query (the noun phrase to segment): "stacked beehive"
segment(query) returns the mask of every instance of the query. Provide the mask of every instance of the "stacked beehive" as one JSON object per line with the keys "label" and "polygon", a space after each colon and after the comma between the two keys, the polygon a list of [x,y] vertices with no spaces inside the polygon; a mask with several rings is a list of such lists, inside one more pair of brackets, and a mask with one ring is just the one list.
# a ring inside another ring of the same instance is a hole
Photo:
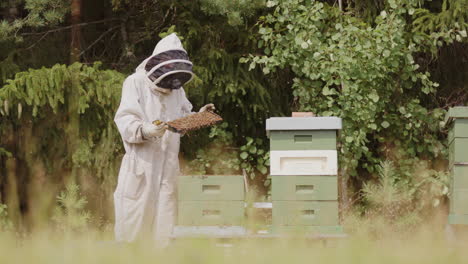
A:
{"label": "stacked beehive", "polygon": [[341,127],[341,119],[334,117],[275,117],[267,120],[266,126],[270,139],[270,171],[272,182],[272,201],[273,205],[272,220],[272,228],[274,233],[297,232],[304,234],[334,234],[341,233],[343,229],[339,226],[337,182],[337,161],[336,140],[337,132]]}
{"label": "stacked beehive", "polygon": [[220,226],[242,226],[244,221],[244,187],[243,176],[239,175],[225,175],[219,176],[183,176],[179,177],[178,204],[178,226],[204,227],[209,226],[219,227]]}
{"label": "stacked beehive", "polygon": [[450,207],[449,224],[458,225],[468,225],[468,107],[455,107],[450,109],[446,117],[446,122],[449,126],[448,142],[449,144],[449,168],[451,173],[450,196]]}

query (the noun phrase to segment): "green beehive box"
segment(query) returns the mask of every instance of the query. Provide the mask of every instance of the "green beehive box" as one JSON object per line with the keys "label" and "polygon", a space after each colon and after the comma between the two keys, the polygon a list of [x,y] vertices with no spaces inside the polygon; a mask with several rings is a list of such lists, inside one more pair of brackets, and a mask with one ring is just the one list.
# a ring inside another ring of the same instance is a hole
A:
{"label": "green beehive box", "polygon": [[270,150],[336,150],[336,130],[288,130],[284,131],[270,131]]}
{"label": "green beehive box", "polygon": [[276,234],[282,234],[301,235],[299,236],[308,235],[319,235],[323,234],[330,235],[339,235],[343,234],[343,227],[341,226],[335,225],[337,226],[272,226],[270,230],[271,230],[271,233]]}
{"label": "green beehive box", "polygon": [[241,226],[244,222],[244,201],[182,201],[178,203],[179,208],[178,213],[178,225],[187,226]]}
{"label": "green beehive box", "polygon": [[452,178],[451,183],[451,189],[452,191],[458,189],[468,189],[468,165],[454,165],[451,169],[451,174]]}
{"label": "green beehive box", "polygon": [[468,119],[455,119],[453,122],[452,126],[454,126],[449,130],[448,135],[448,142],[449,144],[452,143],[453,139],[456,138],[468,138]]}
{"label": "green beehive box", "polygon": [[449,166],[451,167],[455,164],[464,164],[464,163],[468,164],[468,138],[463,138],[457,137],[452,140],[452,141],[449,146]]}
{"label": "green beehive box", "polygon": [[450,214],[448,220],[449,224],[459,225],[461,224],[465,225],[468,224],[468,165],[468,139],[468,107],[455,107],[449,109],[444,122],[448,125],[449,131],[447,140],[449,147],[449,165],[451,173],[451,184],[450,188],[451,192],[450,199]]}
{"label": "green beehive box", "polygon": [[452,193],[451,192],[450,209],[450,213],[459,215],[463,215],[467,214],[468,216],[468,202],[467,204],[468,198],[468,189],[454,189]]}
{"label": "green beehive box", "polygon": [[178,178],[179,182],[178,197],[179,202],[180,201],[244,201],[244,181],[242,175],[213,175],[208,176],[182,176]]}
{"label": "green beehive box", "polygon": [[338,201],[273,201],[273,226],[316,226],[320,225],[329,226],[334,226],[339,224],[338,213]]}
{"label": "green beehive box", "polygon": [[466,215],[464,215],[450,214],[448,218],[448,223],[454,225],[467,225],[468,223],[468,214]]}
{"label": "green beehive box", "polygon": [[453,107],[449,109],[445,119],[446,124],[451,119],[455,120],[456,119],[467,119],[468,117],[468,107],[464,106],[460,106],[456,107]]}
{"label": "green beehive box", "polygon": [[271,176],[272,180],[272,201],[284,201],[301,200],[305,201],[316,200],[337,200],[338,196],[337,186],[337,176]]}
{"label": "green beehive box", "polygon": [[[272,161],[277,163],[272,163],[272,187],[271,191],[273,208],[272,213],[272,233],[290,233],[327,234],[342,233],[342,229],[339,225],[338,202],[338,188],[336,172],[329,173],[323,164],[329,165],[329,159],[336,161],[337,133],[342,127],[341,119],[336,117],[272,117],[267,120],[266,125],[267,135],[269,136]],[[306,168],[317,173],[305,173],[299,168]],[[323,155],[325,161],[321,161]]]}
{"label": "green beehive box", "polygon": [[336,150],[336,134],[342,127],[341,119],[336,117],[272,117],[266,120],[266,126],[267,134],[270,139],[270,149],[274,151],[279,150]]}

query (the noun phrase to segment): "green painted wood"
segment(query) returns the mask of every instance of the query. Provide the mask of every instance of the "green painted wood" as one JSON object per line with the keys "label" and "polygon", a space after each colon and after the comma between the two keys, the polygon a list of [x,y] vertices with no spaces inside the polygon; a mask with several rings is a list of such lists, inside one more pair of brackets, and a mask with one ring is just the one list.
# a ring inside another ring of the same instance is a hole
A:
{"label": "green painted wood", "polygon": [[273,201],[272,221],[274,226],[284,226],[282,225],[290,226],[307,225],[311,226],[322,225],[332,225],[330,226],[338,225],[338,201]]}
{"label": "green painted wood", "polygon": [[[450,171],[451,178],[450,183],[450,194],[454,194],[454,191],[459,190],[468,189],[468,165],[453,165]],[[468,205],[468,200],[467,203]]]}
{"label": "green painted wood", "polygon": [[178,201],[208,201],[212,200],[216,201],[225,200],[231,201],[233,200],[244,201],[244,183],[243,176],[235,175],[213,175],[208,176],[180,176],[178,179]]}
{"label": "green painted wood", "polygon": [[337,176],[271,176],[272,182],[271,188],[272,200],[276,201],[285,200],[338,200],[337,180]]}
{"label": "green painted wood", "polygon": [[452,129],[449,129],[447,137],[447,141],[448,145],[451,144],[454,138],[454,129],[450,128]]}
{"label": "green painted wood", "polygon": [[335,235],[344,234],[344,231],[342,226],[335,226],[272,226],[270,229],[271,233],[274,234],[285,235],[283,234],[296,235],[323,235],[327,234],[330,235]]}
{"label": "green painted wood", "polygon": [[219,225],[224,226],[234,226],[232,225],[241,226],[244,222],[244,201],[182,201],[178,203],[178,225],[193,226],[215,226]]}
{"label": "green painted wood", "polygon": [[446,122],[452,119],[463,118],[468,118],[468,107],[452,107],[454,108],[450,108],[445,117],[445,122]]}
{"label": "green painted wood", "polygon": [[456,119],[455,121],[454,119],[453,125],[450,129],[448,135],[448,143],[451,144],[455,137],[456,138],[467,138],[468,136],[468,119]]}
{"label": "green painted wood", "polygon": [[452,180],[451,184],[453,187],[453,189],[468,189],[468,165],[454,165],[451,170]]}
{"label": "green painted wood", "polygon": [[468,119],[456,119],[454,122],[454,128],[453,126],[454,133],[454,137],[468,137]]}
{"label": "green painted wood", "polygon": [[454,214],[450,214],[448,218],[448,223],[454,225],[468,225],[468,215],[462,215]]}
{"label": "green painted wood", "polygon": [[450,213],[457,214],[468,214],[468,189],[454,189],[450,196]]}
{"label": "green painted wood", "polygon": [[461,163],[467,163],[468,165],[468,138],[455,138],[449,146],[449,162],[451,168],[454,164]]}
{"label": "green painted wood", "polygon": [[292,130],[286,131],[270,131],[270,150],[336,150],[336,130]]}

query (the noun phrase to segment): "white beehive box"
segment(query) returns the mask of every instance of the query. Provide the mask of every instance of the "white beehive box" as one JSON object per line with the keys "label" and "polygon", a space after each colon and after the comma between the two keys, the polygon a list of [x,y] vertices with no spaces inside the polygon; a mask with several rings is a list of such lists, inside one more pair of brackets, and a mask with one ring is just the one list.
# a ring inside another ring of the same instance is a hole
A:
{"label": "white beehive box", "polygon": [[304,150],[302,151],[270,151],[270,163],[271,175],[337,175],[337,150]]}

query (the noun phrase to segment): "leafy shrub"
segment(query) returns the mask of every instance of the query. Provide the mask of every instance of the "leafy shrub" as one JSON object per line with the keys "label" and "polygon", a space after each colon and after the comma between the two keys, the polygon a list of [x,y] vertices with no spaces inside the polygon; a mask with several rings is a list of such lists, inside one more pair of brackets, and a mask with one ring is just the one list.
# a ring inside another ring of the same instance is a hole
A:
{"label": "leafy shrub", "polygon": [[0,204],[0,232],[5,232],[14,230],[13,229],[13,224],[9,218],[8,216],[7,207],[5,204]]}
{"label": "leafy shrub", "polygon": [[86,230],[90,221],[91,215],[85,209],[87,202],[86,198],[80,197],[79,186],[74,183],[70,183],[66,186],[66,190],[61,192],[57,197],[57,205],[54,211],[52,219],[56,227],[59,232],[67,233],[74,232],[81,232]]}
{"label": "leafy shrub", "polygon": [[220,175],[239,174],[240,162],[238,158],[238,149],[235,148],[233,142],[233,137],[232,133],[226,130],[228,125],[227,123],[222,123],[221,125],[212,127],[208,136],[211,141],[206,147],[197,150],[196,157],[183,167],[183,174],[206,175]]}
{"label": "leafy shrub", "polygon": [[406,26],[405,18],[406,9],[395,4],[376,18],[374,26],[350,14],[343,14],[337,8],[318,1],[288,0],[286,1],[269,1],[269,5],[275,10],[260,19],[258,45],[263,51],[263,55],[251,55],[241,61],[250,63],[249,67],[253,69],[260,66],[266,74],[288,67],[296,74],[292,84],[293,91],[299,110],[314,112],[321,116],[338,116],[343,118],[343,129],[340,136],[342,159],[342,166],[348,176],[362,177],[362,171],[357,170],[362,168],[370,173],[374,173],[380,161],[386,159],[384,149],[386,142],[393,142],[405,150],[410,157],[432,156],[436,157],[441,155],[442,146],[438,139],[439,125],[445,111],[439,110],[428,111],[424,106],[422,101],[434,92],[438,84],[431,81],[429,72],[421,72],[412,55],[419,51],[421,39],[411,40],[402,29]]}
{"label": "leafy shrub", "polygon": [[[378,167],[378,177],[377,181],[365,183],[361,193],[365,202],[364,217],[380,222],[389,230],[402,232],[414,229],[426,219],[431,217],[434,213],[432,208],[440,208],[442,204],[440,201],[447,197],[448,191],[448,173],[431,170],[424,167],[424,164],[412,171],[413,176],[409,182],[398,174],[393,162],[389,161],[382,161]],[[378,230],[378,224],[373,228]]]}

